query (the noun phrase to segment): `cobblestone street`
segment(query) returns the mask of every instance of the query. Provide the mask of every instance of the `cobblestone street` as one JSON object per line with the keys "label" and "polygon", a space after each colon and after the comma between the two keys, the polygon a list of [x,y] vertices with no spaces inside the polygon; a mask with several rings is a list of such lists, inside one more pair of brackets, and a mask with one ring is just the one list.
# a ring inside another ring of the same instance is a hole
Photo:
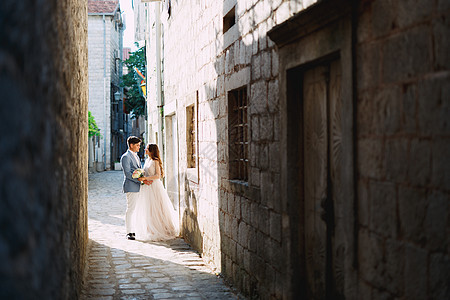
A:
{"label": "cobblestone street", "polygon": [[89,256],[82,297],[86,299],[228,299],[237,299],[242,297],[235,295],[209,267],[205,265],[199,255],[194,251],[180,238],[165,242],[152,242],[130,241],[125,238],[125,217],[126,201],[121,189],[123,173],[118,171],[89,174],[89,197],[88,201],[89,217]]}

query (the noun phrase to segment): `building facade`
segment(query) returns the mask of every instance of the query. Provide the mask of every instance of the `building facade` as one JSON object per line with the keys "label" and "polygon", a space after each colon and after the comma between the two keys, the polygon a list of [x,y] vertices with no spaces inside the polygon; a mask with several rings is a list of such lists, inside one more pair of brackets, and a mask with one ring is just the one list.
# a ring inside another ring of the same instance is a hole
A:
{"label": "building facade", "polygon": [[306,298],[320,299],[449,298],[448,283],[450,266],[448,226],[449,222],[450,175],[449,160],[450,135],[448,122],[449,104],[448,23],[450,8],[446,1],[392,1],[378,0],[352,1],[293,1],[273,0],[167,1],[146,4],[147,21],[149,141],[158,143],[163,152],[166,174],[165,185],[179,214],[183,237],[212,265],[243,293],[251,297],[283,299]]}
{"label": "building facade", "polygon": [[100,171],[114,168],[114,162],[118,162],[122,154],[126,149],[126,141],[128,126],[128,116],[123,109],[123,90],[120,86],[120,78],[122,74],[123,36],[123,25],[118,0],[89,0],[88,5],[88,38],[89,60],[89,109],[92,113],[100,130],[101,138],[91,139],[90,144],[90,156],[89,167]]}

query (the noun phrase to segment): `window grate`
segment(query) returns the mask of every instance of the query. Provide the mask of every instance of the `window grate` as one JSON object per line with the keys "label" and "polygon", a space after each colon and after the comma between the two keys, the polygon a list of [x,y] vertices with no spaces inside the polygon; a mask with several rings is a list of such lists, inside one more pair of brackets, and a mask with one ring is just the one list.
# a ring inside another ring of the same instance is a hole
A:
{"label": "window grate", "polygon": [[248,171],[249,167],[248,150],[249,141],[248,138],[248,121],[247,116],[248,100],[246,87],[236,90],[228,92],[229,116],[229,165],[230,163],[229,171],[230,179],[244,181],[248,181]]}

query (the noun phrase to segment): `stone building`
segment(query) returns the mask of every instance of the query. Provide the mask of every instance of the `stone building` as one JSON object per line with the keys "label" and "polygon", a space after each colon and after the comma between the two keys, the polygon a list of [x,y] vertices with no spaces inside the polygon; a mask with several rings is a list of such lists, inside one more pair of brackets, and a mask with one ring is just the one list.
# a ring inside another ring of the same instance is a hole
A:
{"label": "stone building", "polygon": [[449,238],[450,153],[449,108],[449,30],[450,6],[448,1],[366,0],[356,1],[270,0],[166,1],[147,4],[148,52],[148,72],[149,140],[158,143],[163,150],[166,173],[165,184],[174,203],[179,209],[183,236],[235,286],[251,297],[286,299],[298,298],[331,299],[446,299],[450,297],[449,282],[450,259],[448,254]]}
{"label": "stone building", "polygon": [[92,155],[89,163],[90,167],[99,171],[113,168],[113,163],[120,160],[120,156],[126,149],[127,125],[129,121],[128,116],[123,110],[123,88],[120,88],[119,79],[122,74],[123,36],[123,24],[118,0],[88,0],[88,36],[89,58],[89,109],[92,113],[100,130],[102,137],[91,141],[90,146]]}
{"label": "stone building", "polygon": [[78,299],[86,257],[86,247],[88,239],[87,222],[87,116],[88,98],[87,3],[83,0],[63,1],[45,1],[37,5],[36,1],[1,0],[0,5],[0,120],[0,151],[2,160],[0,171],[0,299]]}

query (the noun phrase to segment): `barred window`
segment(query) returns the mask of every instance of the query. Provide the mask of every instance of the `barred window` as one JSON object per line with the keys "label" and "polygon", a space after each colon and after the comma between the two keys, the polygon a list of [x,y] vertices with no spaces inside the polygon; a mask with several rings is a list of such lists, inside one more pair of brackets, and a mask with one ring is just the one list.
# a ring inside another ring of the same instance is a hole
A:
{"label": "barred window", "polygon": [[248,106],[247,89],[248,88],[244,87],[239,89],[228,92],[228,103],[229,113],[228,117],[229,133],[229,175],[230,179],[235,180],[248,181],[248,171],[249,167],[248,152],[248,146],[249,142],[248,137],[248,131],[247,110]]}
{"label": "barred window", "polygon": [[187,155],[187,168],[196,168],[197,163],[197,156],[196,151],[197,145],[197,136],[196,132],[197,124],[197,119],[195,105],[191,105],[186,108],[186,125]]}

